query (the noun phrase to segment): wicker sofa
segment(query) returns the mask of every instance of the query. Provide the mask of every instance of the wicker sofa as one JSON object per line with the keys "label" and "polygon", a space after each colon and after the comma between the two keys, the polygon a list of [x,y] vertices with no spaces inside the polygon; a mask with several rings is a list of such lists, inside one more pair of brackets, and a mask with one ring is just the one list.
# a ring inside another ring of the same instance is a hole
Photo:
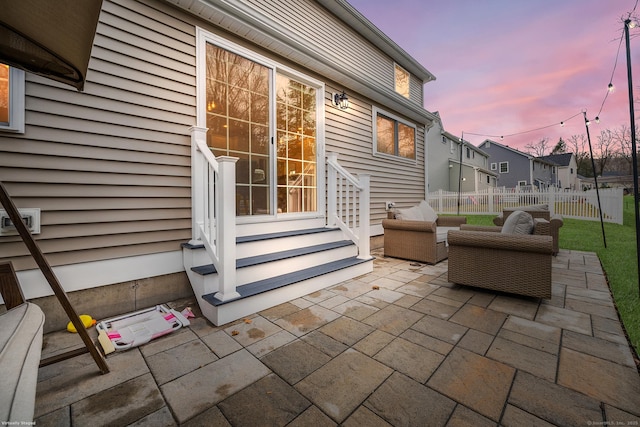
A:
{"label": "wicker sofa", "polygon": [[448,232],[449,255],[448,266],[448,280],[454,283],[520,295],[547,299],[551,298],[551,277],[553,253],[553,239],[547,232],[550,223],[543,219],[535,219],[533,234],[501,234],[501,227],[461,226],[461,230]]}
{"label": "wicker sofa", "polygon": [[549,222],[549,229],[548,234],[552,236],[553,240],[553,256],[557,255],[559,251],[559,230],[563,225],[563,220],[561,215],[555,215],[551,216],[548,205],[536,205],[517,207],[505,208],[502,213],[493,219],[493,223],[497,226],[502,226],[511,213],[519,210],[531,214],[533,218],[542,218]]}
{"label": "wicker sofa", "polygon": [[[461,216],[438,216],[431,212],[430,220],[408,219],[402,219],[401,210],[392,213],[392,217],[381,221],[384,229],[384,256],[392,257],[422,262],[431,264],[435,264],[447,258],[447,232],[453,228],[458,229],[460,225],[466,223],[466,218]],[[424,209],[426,202],[422,201],[420,206]]]}

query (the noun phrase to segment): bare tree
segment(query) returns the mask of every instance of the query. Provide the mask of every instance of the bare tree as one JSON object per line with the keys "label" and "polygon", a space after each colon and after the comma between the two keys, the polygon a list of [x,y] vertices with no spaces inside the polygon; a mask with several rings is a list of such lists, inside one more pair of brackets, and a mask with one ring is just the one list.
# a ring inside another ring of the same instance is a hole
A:
{"label": "bare tree", "polygon": [[602,174],[606,169],[608,162],[618,154],[618,147],[614,132],[608,129],[606,129],[601,131],[596,140],[594,151],[594,155],[596,163],[597,173]]}
{"label": "bare tree", "polygon": [[566,142],[569,151],[575,154],[577,165],[577,174],[587,177],[594,177],[591,164],[587,137],[584,133],[577,135],[572,135]]}
{"label": "bare tree", "polygon": [[631,131],[629,127],[623,124],[618,128],[614,132],[614,137],[619,148],[619,155],[624,161],[626,167],[624,172],[630,174],[632,170],[633,160],[632,156],[632,152]]}
{"label": "bare tree", "polygon": [[549,139],[545,137],[541,139],[537,142],[531,142],[526,145],[525,148],[527,151],[527,153],[535,157],[541,157],[546,155],[550,148],[549,143]]}

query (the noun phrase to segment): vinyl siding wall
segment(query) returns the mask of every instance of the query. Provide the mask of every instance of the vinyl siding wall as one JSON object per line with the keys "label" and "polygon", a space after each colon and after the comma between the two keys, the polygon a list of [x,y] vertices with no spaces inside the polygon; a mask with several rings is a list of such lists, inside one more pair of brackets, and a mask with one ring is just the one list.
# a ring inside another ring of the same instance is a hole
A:
{"label": "vinyl siding wall", "polygon": [[[267,0],[244,0],[230,2],[236,3],[250,4],[253,8],[284,27],[296,41],[303,44],[331,62],[338,68],[344,70],[348,73],[363,75],[374,84],[393,90],[395,82],[394,61],[346,24],[340,21],[320,5],[312,1],[290,0],[271,1]],[[411,74],[410,85],[410,98],[411,102],[422,105],[423,97],[423,82]]]}
{"label": "vinyl siding wall", "polygon": [[[162,1],[105,0],[95,38],[85,91],[81,93],[63,85],[27,73],[26,92],[26,134],[0,133],[0,180],[4,182],[18,207],[41,208],[42,232],[36,238],[53,266],[178,251],[181,243],[191,239],[191,212],[190,127],[196,124],[195,30],[198,25],[273,58],[267,46],[257,47]],[[374,156],[372,149],[372,102],[349,91],[351,108],[345,112],[333,108],[329,101],[330,94],[344,88],[298,64],[279,58],[281,62],[326,83],[326,151],[338,151],[341,163],[353,173],[372,174],[371,219],[374,226],[386,217],[384,202],[388,200],[408,206],[424,198],[424,126],[417,124],[417,162],[409,164]],[[317,43],[323,53],[342,52],[339,59],[349,58],[348,71],[366,76],[393,90],[393,61],[316,3],[291,0],[286,2],[255,2],[255,8],[285,23],[310,43]],[[36,266],[18,236],[0,237],[0,261],[12,260],[17,271],[32,269]],[[411,83],[411,102],[422,104],[422,84],[414,78]],[[400,115],[383,105],[377,105],[381,109]]]}
{"label": "vinyl siding wall", "polygon": [[[0,133],[0,176],[18,207],[41,207],[42,233],[35,236],[52,266],[179,250],[179,244],[190,238],[190,141],[188,129],[195,123],[195,88],[194,27],[170,15],[135,1],[104,1],[88,71],[88,81],[83,94],[69,87],[26,73],[26,133],[21,135]],[[35,264],[18,236],[0,237],[0,261],[11,259],[17,270],[34,268]]]}
{"label": "vinyl siding wall", "polygon": [[[345,112],[328,105],[326,111],[326,152],[338,152],[338,161],[353,174],[370,174],[371,194],[371,226],[379,226],[387,215],[385,209],[385,201],[395,202],[397,207],[406,207],[414,205],[425,198],[424,151],[424,127],[418,125],[416,129],[416,161],[397,160],[384,156],[373,156],[373,120],[372,105],[365,100],[350,96],[350,108]],[[372,228],[372,233],[382,232],[382,228]],[[335,90],[328,86],[327,91]]]}

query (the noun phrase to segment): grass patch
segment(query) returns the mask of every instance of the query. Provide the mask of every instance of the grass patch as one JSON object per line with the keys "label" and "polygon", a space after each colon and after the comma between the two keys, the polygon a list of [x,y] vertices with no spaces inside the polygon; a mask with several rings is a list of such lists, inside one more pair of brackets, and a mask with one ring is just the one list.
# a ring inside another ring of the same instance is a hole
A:
{"label": "grass patch", "polygon": [[566,249],[595,252],[599,257],[607,276],[620,316],[636,354],[640,354],[640,299],[638,285],[638,277],[636,243],[634,201],[632,196],[625,196],[623,202],[623,225],[605,223],[604,228],[607,247],[604,246],[600,221],[588,221],[565,218],[563,226],[560,230],[559,247]]}
{"label": "grass patch", "polygon": [[[607,276],[620,316],[636,354],[640,354],[640,299],[638,285],[638,277],[635,226],[634,200],[632,196],[625,196],[623,203],[624,212],[623,225],[604,223],[607,247],[604,246],[600,221],[589,221],[567,218],[563,218],[564,224],[560,230],[559,245],[561,249],[595,252],[600,259]],[[467,215],[467,223],[477,225],[493,225],[494,215]]]}

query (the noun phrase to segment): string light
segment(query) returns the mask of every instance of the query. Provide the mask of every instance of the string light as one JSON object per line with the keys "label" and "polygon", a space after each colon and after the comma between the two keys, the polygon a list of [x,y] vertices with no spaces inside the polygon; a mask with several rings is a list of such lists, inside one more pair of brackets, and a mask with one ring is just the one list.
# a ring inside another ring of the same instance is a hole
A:
{"label": "string light", "polygon": [[[552,127],[557,125],[557,122],[552,124],[536,128],[510,134],[505,135],[485,134],[465,132],[467,135],[471,135],[484,137],[491,138],[499,138],[502,140],[507,137],[519,136],[520,135],[545,129]],[[579,112],[568,118],[560,122],[560,126],[564,126],[564,122],[565,123],[579,115],[583,113]]]}
{"label": "string light", "polygon": [[[598,112],[595,118],[595,123],[600,123],[600,117],[606,101],[609,95],[615,91],[615,87],[613,83],[613,79],[617,65],[618,60],[623,38],[621,35],[610,80],[607,86],[607,90]],[[506,135],[495,135],[475,133],[467,132],[468,135],[480,136],[490,138],[500,138],[501,142],[506,137],[516,136],[545,129],[557,125],[553,124],[551,125],[543,126],[538,128],[527,130]],[[577,113],[567,119],[559,122],[560,127],[564,127],[566,122],[574,118],[578,115],[587,112],[584,110],[579,113]],[[629,28],[634,28],[639,24],[634,20],[629,20],[631,21],[627,24]],[[630,18],[639,3],[636,0],[636,6],[632,12],[628,13]],[[585,117],[585,124],[588,126],[592,123]]]}

